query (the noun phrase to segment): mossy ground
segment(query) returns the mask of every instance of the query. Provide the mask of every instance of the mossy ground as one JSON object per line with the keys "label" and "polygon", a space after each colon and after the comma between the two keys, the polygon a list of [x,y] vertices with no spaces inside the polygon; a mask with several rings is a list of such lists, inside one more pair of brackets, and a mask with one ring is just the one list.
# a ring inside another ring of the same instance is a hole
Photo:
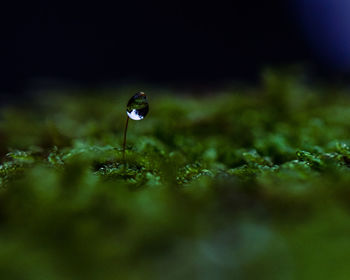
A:
{"label": "mossy ground", "polygon": [[32,106],[8,106],[1,109],[0,152],[3,156],[0,171],[0,279],[252,279],[347,279],[350,274],[350,123],[350,93],[338,88],[307,86],[297,77],[267,72],[261,85],[253,89],[231,89],[195,97],[176,92],[143,88],[149,95],[150,111],[145,120],[129,122],[126,167],[122,163],[121,143],[125,119],[125,105],[129,97],[140,88],[122,88],[112,93],[39,95]]}

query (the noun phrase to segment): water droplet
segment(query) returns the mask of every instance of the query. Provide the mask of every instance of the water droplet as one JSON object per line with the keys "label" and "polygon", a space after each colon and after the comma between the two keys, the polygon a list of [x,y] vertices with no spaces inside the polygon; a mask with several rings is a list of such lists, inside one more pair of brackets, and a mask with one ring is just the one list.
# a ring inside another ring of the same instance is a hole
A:
{"label": "water droplet", "polygon": [[147,115],[149,108],[147,97],[145,93],[142,92],[138,92],[140,93],[136,93],[133,97],[131,97],[127,104],[127,110],[126,110],[128,117],[134,120],[141,120]]}

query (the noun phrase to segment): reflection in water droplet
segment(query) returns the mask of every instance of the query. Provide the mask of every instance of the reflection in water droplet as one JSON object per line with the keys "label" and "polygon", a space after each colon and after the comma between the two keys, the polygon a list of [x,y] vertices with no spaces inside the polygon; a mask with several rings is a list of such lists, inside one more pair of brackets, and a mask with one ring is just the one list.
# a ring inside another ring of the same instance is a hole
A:
{"label": "reflection in water droplet", "polygon": [[127,110],[126,110],[128,117],[134,120],[141,120],[147,115],[149,108],[149,107],[146,94],[142,92],[138,92],[140,93],[136,93],[133,97],[132,96],[128,102],[127,106]]}

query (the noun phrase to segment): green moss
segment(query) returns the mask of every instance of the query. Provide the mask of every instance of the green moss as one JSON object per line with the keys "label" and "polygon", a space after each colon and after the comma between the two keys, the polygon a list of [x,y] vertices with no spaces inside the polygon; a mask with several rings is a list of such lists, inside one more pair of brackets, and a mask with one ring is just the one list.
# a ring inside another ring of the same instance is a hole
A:
{"label": "green moss", "polygon": [[126,154],[127,164],[123,166],[121,149],[126,103],[134,89],[124,88],[118,92],[80,93],[70,95],[63,92],[35,99],[31,106],[26,108],[8,107],[1,109],[0,172],[0,279],[251,279],[347,279],[350,272],[347,263],[350,249],[346,242],[350,226],[350,121],[350,95],[342,89],[308,86],[298,77],[269,71],[264,73],[263,85],[252,89],[228,90],[216,95],[208,94],[195,97],[184,93],[164,91],[160,89],[148,90],[150,109],[148,116],[142,121],[130,121]]}

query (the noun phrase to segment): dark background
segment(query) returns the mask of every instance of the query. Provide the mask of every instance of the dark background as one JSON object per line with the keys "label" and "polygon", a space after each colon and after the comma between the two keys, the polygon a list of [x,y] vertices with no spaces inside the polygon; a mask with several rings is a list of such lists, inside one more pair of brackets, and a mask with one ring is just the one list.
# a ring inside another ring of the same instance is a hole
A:
{"label": "dark background", "polygon": [[218,83],[229,80],[255,81],[265,67],[275,67],[297,63],[313,66],[316,70],[333,72],[324,66],[328,64],[311,48],[304,33],[294,1],[274,1],[235,1],[193,2],[181,3],[177,1],[126,1],[107,4],[97,1],[93,4],[82,2],[63,4],[59,2],[46,1],[16,4],[1,9],[1,18],[3,30],[1,38],[2,49],[0,89],[1,93],[21,93],[39,84],[76,84],[88,87],[123,81],[180,84]]}

